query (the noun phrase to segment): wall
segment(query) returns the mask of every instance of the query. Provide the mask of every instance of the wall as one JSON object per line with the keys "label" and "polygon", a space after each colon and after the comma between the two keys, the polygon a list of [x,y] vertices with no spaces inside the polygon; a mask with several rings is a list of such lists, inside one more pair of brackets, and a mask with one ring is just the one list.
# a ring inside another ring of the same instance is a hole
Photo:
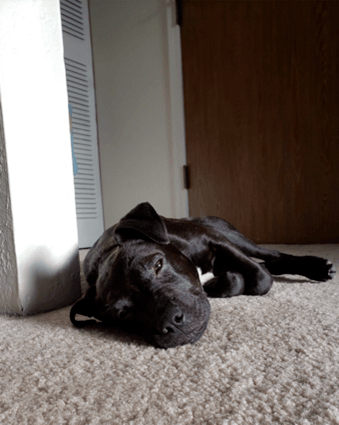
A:
{"label": "wall", "polygon": [[0,0],[0,90],[2,114],[0,130],[0,210],[1,216],[0,239],[0,312],[28,314],[59,307],[74,302],[80,295],[78,249],[68,112],[68,108],[59,4],[59,0]]}
{"label": "wall", "polygon": [[12,214],[10,196],[8,176],[7,157],[6,152],[2,112],[0,102],[0,307],[3,312],[12,313],[16,313],[20,311],[19,298],[19,291],[17,277],[17,267],[14,242]]}
{"label": "wall", "polygon": [[[171,37],[177,38],[180,30],[168,22],[169,4],[162,0],[132,1],[117,0],[113,1],[90,0],[90,9],[97,108],[101,173],[105,224],[106,228],[115,223],[139,202],[149,201],[160,214],[173,217],[187,215],[187,192],[183,187],[181,176],[181,168],[185,161],[183,122],[183,114],[179,115],[179,126],[174,126],[175,110],[182,108],[180,100],[177,108],[172,107],[178,99],[172,84],[176,70],[172,70],[169,62]],[[174,35],[168,31],[177,31]]]}

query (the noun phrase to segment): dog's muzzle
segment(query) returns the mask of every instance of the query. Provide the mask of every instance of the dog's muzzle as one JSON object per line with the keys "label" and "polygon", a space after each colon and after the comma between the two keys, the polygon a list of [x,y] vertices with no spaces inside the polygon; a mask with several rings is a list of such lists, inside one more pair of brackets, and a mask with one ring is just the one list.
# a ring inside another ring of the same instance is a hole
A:
{"label": "dog's muzzle", "polygon": [[160,348],[169,348],[186,344],[192,344],[200,339],[207,327],[210,315],[210,305],[207,298],[203,295],[195,300],[190,306],[185,303],[177,303],[169,302],[163,312],[156,318],[156,327],[150,330],[145,337],[152,344]]}

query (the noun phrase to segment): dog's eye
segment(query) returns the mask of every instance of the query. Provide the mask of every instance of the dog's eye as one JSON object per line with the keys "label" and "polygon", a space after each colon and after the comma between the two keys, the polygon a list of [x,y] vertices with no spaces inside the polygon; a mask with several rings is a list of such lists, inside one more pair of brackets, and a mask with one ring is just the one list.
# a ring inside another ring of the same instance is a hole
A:
{"label": "dog's eye", "polygon": [[155,273],[157,273],[161,270],[163,263],[162,259],[161,259],[157,261],[154,266]]}

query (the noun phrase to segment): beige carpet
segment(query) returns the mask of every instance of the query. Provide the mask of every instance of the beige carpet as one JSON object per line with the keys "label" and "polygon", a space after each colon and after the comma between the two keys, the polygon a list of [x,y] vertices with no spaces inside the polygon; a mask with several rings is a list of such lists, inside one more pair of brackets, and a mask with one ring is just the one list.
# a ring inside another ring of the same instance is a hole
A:
{"label": "beige carpet", "polygon": [[[339,277],[328,283],[313,283],[304,278],[278,278],[271,291],[264,297],[238,297],[223,300],[211,299],[212,315],[206,332],[198,343],[165,351],[145,345],[141,339],[102,328],[75,329],[68,320],[69,308],[33,317],[19,318],[0,317],[1,344],[0,351],[0,424],[8,425],[69,424],[79,425],[100,424],[171,425],[202,424],[206,425],[277,424],[305,425],[312,424],[339,424]],[[320,255],[332,259],[339,270],[339,245],[315,245],[311,246],[287,246],[283,249],[288,253]]]}

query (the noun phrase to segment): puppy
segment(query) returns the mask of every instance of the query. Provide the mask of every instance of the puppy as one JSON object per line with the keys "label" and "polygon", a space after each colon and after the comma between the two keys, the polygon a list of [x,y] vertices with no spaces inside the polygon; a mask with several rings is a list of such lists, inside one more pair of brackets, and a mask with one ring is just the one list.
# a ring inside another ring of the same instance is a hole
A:
{"label": "puppy", "polygon": [[[106,322],[129,322],[138,324],[139,331],[148,342],[156,347],[167,348],[198,341],[206,329],[210,315],[210,306],[207,297],[219,297],[224,298],[240,295],[264,295],[269,291],[273,283],[272,275],[291,274],[298,274],[317,281],[325,281],[334,277],[335,269],[331,262],[322,258],[311,256],[293,256],[258,246],[241,234],[234,226],[219,218],[215,217],[172,219],[161,217],[148,202],[138,205],[116,224],[104,232],[88,253],[84,262],[84,271],[89,287],[87,293],[71,308],[70,319],[75,326],[85,326],[94,320],[79,321],[74,317],[79,314]],[[202,287],[197,268],[203,273],[212,272],[212,278]],[[261,264],[252,258],[263,260]]]}

